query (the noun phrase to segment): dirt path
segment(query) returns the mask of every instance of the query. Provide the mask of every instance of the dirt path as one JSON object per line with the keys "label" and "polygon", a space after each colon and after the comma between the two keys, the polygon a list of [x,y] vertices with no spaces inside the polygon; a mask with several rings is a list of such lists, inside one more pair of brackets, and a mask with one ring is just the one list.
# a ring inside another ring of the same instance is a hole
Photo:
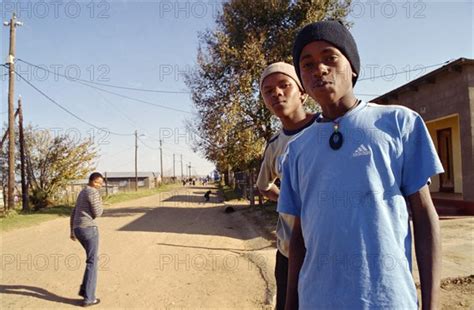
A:
{"label": "dirt path", "polygon": [[[210,203],[204,204],[202,195],[207,189],[203,187],[189,187],[107,207],[103,217],[98,220],[100,232],[100,262],[97,295],[103,301],[94,309],[109,308],[226,308],[270,308],[274,287],[271,275],[274,265],[274,248],[238,212],[226,214],[214,194]],[[79,243],[69,240],[68,218],[46,222],[34,227],[3,233],[0,238],[1,254],[0,309],[41,308],[69,308],[79,306],[81,299],[77,294],[84,268],[84,253]]]}

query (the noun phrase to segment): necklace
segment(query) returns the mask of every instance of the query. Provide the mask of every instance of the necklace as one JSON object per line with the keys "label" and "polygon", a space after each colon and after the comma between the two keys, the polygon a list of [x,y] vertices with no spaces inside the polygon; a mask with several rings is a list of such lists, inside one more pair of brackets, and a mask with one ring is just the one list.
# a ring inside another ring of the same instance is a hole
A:
{"label": "necklace", "polygon": [[332,134],[329,139],[329,143],[330,147],[334,150],[337,150],[341,148],[344,140],[342,135],[340,131],[339,133],[339,126],[338,122],[334,122],[333,120],[334,125],[333,128],[334,128],[334,132]]}
{"label": "necklace", "polygon": [[333,123],[333,130],[334,130],[329,139],[329,144],[331,148],[331,149],[336,150],[340,149],[342,147],[344,140],[342,133],[339,130],[339,125],[342,119],[345,115],[356,107],[357,107],[360,102],[357,98],[355,102],[349,110],[344,113],[344,115],[337,120],[335,120],[327,119]]}

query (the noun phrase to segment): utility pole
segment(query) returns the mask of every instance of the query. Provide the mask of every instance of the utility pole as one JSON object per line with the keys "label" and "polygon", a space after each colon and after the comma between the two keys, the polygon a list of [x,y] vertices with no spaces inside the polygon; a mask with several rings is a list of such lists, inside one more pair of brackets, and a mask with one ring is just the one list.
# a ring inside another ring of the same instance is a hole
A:
{"label": "utility pole", "polygon": [[173,180],[177,179],[176,178],[175,169],[175,155],[173,152]]}
{"label": "utility pole", "polygon": [[138,191],[138,161],[137,157],[138,151],[138,134],[136,129],[135,131],[135,191]]}
{"label": "utility pole", "polygon": [[105,184],[106,197],[108,197],[108,183],[107,172],[104,172]]}
{"label": "utility pole", "polygon": [[184,155],[180,154],[181,162],[180,160],[181,166],[181,177],[182,181],[184,179],[183,168],[183,156]]}
{"label": "utility pole", "polygon": [[15,178],[14,174],[15,158],[15,141],[14,118],[14,76],[15,72],[14,67],[15,43],[15,28],[16,17],[15,12],[12,18],[9,23],[5,22],[4,25],[6,26],[10,26],[10,45],[8,61],[9,67],[9,82],[8,105],[8,138],[9,142],[8,153],[8,167],[7,190],[7,209],[11,211],[14,207],[14,194]]}
{"label": "utility pole", "polygon": [[160,144],[160,167],[162,182],[164,182],[163,163],[163,158],[162,154],[163,155],[162,145],[162,141],[161,139],[159,140]]}
{"label": "utility pole", "polygon": [[26,174],[25,146],[24,136],[23,123],[23,119],[22,106],[21,95],[18,100],[18,111],[19,133],[20,152],[21,170],[21,176],[22,198],[22,211],[29,211],[28,190],[28,184]]}
{"label": "utility pole", "polygon": [[189,171],[189,176],[191,179],[191,162],[189,162],[189,167],[188,165]]}
{"label": "utility pole", "polygon": [[9,22],[4,22],[4,25],[10,27],[10,44],[8,61],[7,62],[9,66],[9,88],[8,99],[9,131],[8,138],[9,136],[8,165],[8,186],[7,193],[8,199],[7,204],[8,210],[13,210],[14,206],[15,169],[15,129],[14,122],[15,124],[14,115],[15,114],[14,107],[14,80],[15,68],[14,63],[15,59],[16,27],[22,25],[22,23],[16,20],[16,15],[14,12],[11,19]]}

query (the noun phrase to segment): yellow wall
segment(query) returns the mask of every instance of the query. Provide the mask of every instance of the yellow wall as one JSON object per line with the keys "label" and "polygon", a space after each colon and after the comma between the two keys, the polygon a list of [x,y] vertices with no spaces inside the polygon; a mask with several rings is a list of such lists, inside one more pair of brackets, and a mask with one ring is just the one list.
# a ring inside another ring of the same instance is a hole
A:
{"label": "yellow wall", "polygon": [[[452,134],[453,170],[454,178],[454,193],[462,193],[462,167],[460,135],[459,126],[459,117],[457,114],[448,117],[436,120],[430,121],[426,124],[432,139],[437,150],[438,149],[437,130],[451,128]],[[432,183],[430,187],[431,191],[435,192],[439,191],[439,176],[432,177]]]}

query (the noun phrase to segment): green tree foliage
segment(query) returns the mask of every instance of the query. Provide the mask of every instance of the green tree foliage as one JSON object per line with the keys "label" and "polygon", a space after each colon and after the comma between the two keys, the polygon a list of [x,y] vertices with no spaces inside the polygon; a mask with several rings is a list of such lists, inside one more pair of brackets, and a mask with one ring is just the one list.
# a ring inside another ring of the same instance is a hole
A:
{"label": "green tree foliage", "polygon": [[[66,134],[53,135],[50,131],[44,130],[36,130],[30,126],[25,129],[26,158],[28,173],[30,177],[30,201],[36,209],[44,208],[52,203],[52,198],[59,192],[64,189],[69,182],[75,180],[85,178],[94,168],[94,161],[97,156],[97,151],[92,141],[88,139],[84,140],[79,140]],[[7,163],[7,142],[3,147],[2,154],[2,158],[3,162]],[[19,154],[16,155],[17,163],[16,171],[19,179],[20,168],[19,167]]]}
{"label": "green tree foliage", "polygon": [[278,127],[278,123],[267,110],[259,93],[258,85],[260,74],[268,64],[279,61],[292,63],[291,52],[293,41],[298,30],[308,23],[328,18],[344,19],[349,9],[350,0],[339,1],[335,0],[317,1],[313,0],[299,1],[269,0],[265,1],[245,0],[232,0],[223,4],[222,11],[217,18],[215,29],[210,29],[200,34],[196,71],[187,76],[186,82],[192,93],[192,98],[197,111],[197,117],[188,122],[188,126],[201,137],[195,144],[195,148],[201,151],[207,158],[215,163],[219,171],[226,171],[229,166],[235,171],[256,167],[261,157],[265,143],[274,133]]}

